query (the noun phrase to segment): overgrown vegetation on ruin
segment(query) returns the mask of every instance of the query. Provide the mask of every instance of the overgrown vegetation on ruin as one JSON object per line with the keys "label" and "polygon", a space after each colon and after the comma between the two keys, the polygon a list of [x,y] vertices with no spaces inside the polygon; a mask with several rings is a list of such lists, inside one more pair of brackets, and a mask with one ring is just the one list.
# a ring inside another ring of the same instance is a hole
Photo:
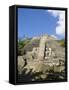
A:
{"label": "overgrown vegetation on ruin", "polygon": [[[27,45],[30,41],[32,39],[28,38],[25,38],[27,39],[19,39],[18,42],[18,55],[22,55],[22,50],[26,44]],[[65,40],[63,39],[61,40],[57,40],[58,43],[63,47],[65,47]],[[34,41],[36,40],[32,40],[36,43],[38,43]],[[37,41],[38,41],[38,40],[37,39]],[[46,42],[46,44],[47,44],[47,43]],[[34,47],[35,47],[35,46],[34,45]]]}
{"label": "overgrown vegetation on ruin", "polygon": [[63,39],[59,40],[58,39],[58,43],[63,47],[65,47],[65,40]]}
{"label": "overgrown vegetation on ruin", "polygon": [[26,44],[28,44],[30,41],[30,39],[19,39],[18,42],[18,55],[21,55],[22,50]]}

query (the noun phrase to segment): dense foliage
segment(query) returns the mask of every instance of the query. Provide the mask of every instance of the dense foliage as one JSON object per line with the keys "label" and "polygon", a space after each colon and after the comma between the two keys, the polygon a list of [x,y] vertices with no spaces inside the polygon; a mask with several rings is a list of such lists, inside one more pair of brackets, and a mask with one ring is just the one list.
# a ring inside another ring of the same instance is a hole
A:
{"label": "dense foliage", "polygon": [[21,55],[22,50],[24,46],[28,43],[29,43],[30,39],[23,39],[25,40],[21,39],[19,40],[18,41],[18,55]]}

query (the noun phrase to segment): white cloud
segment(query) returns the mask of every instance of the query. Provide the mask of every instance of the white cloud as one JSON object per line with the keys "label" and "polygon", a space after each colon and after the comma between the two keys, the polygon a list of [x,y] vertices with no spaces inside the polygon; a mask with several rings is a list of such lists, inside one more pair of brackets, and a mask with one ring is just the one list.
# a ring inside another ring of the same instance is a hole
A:
{"label": "white cloud", "polygon": [[63,35],[64,37],[65,31],[65,11],[53,10],[48,10],[49,14],[50,12],[52,16],[53,14],[54,17],[58,17],[58,19],[56,29],[56,34],[59,35]]}

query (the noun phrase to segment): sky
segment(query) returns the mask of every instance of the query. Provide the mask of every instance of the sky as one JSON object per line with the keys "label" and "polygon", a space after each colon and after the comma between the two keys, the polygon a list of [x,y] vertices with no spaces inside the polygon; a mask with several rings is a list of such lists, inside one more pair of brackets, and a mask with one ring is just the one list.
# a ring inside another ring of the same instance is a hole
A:
{"label": "sky", "polygon": [[61,11],[57,10],[58,11],[54,10],[49,10],[45,9],[47,10],[40,9],[36,9],[22,8],[18,8],[18,37],[21,38],[27,37],[31,38],[37,36],[39,36],[45,34],[51,35],[51,36],[56,38],[59,39],[63,39],[65,35],[64,36],[65,30],[65,11]]}

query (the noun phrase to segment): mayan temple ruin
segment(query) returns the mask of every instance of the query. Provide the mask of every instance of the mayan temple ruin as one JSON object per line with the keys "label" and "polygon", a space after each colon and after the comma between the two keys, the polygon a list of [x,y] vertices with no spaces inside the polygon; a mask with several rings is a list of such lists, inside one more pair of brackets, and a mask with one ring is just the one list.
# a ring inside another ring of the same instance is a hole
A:
{"label": "mayan temple ruin", "polygon": [[[65,49],[59,45],[59,44],[56,40],[56,39],[48,35],[43,35],[41,36],[38,38],[39,37],[33,38],[32,39],[22,50],[23,54],[22,56],[18,56],[18,70],[20,74],[21,74],[24,69],[27,69],[26,74],[30,71],[28,70],[32,70],[33,74],[35,72],[42,72],[44,73],[42,78],[45,77],[46,79],[45,71],[46,73],[46,69],[48,71],[50,67],[56,66],[54,69],[54,73],[55,71],[58,72],[62,72],[60,71],[64,70],[65,66],[64,68],[65,56],[65,52],[64,54]],[[57,67],[60,66],[59,68]],[[25,51],[25,55],[24,53]]]}

